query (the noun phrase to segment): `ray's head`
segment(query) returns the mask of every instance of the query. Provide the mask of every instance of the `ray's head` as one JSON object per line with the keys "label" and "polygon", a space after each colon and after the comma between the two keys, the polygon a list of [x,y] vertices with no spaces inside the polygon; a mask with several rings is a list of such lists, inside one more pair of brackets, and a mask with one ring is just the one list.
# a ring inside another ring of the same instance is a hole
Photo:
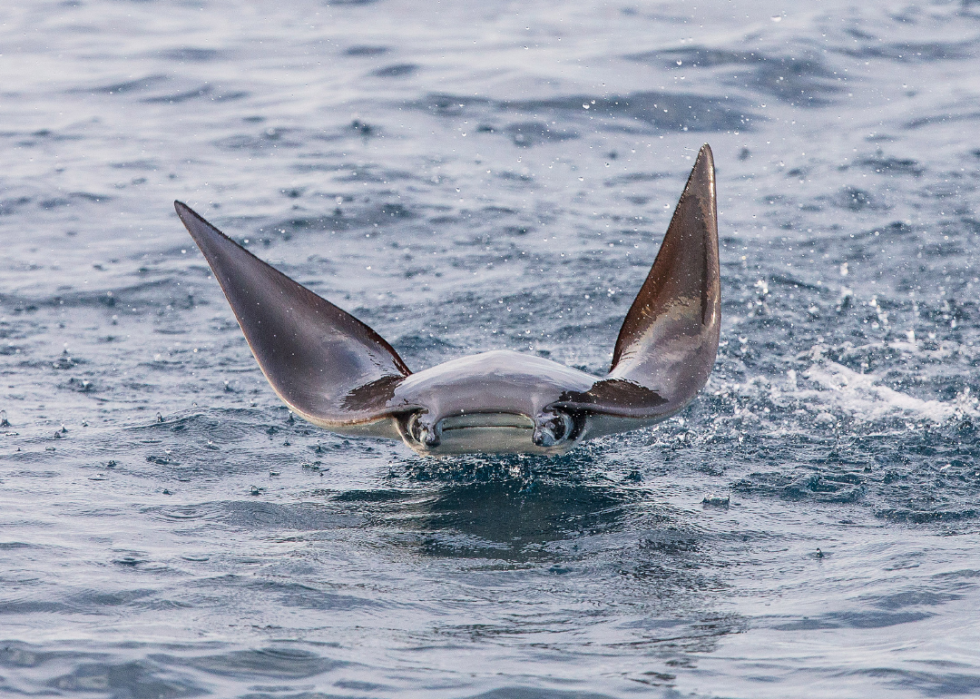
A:
{"label": "ray's head", "polygon": [[507,350],[494,350],[453,360],[412,375],[401,382],[395,392],[395,400],[412,407],[399,416],[399,431],[405,444],[420,454],[436,456],[477,452],[488,453],[513,453],[560,454],[574,446],[584,434],[585,415],[556,404],[571,386],[585,391],[595,383],[595,377],[546,359]]}

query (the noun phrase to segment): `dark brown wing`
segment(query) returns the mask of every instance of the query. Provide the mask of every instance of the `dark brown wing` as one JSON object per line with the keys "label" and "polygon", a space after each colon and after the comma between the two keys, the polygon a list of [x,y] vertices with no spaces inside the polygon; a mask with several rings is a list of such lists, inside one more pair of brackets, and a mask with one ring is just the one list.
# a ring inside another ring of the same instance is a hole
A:
{"label": "dark brown wing", "polygon": [[279,397],[304,418],[325,427],[360,424],[382,417],[397,383],[411,372],[390,345],[368,326],[294,281],[242,248],[184,204],[178,201],[174,208],[208,261],[228,300],[259,366]]}
{"label": "dark brown wing", "polygon": [[617,340],[608,377],[578,399],[566,402],[591,412],[651,421],[673,414],[690,402],[706,382],[715,361],[720,331],[720,283],[714,167],[711,149],[705,144],[700,151],[653,266],[625,319]]}

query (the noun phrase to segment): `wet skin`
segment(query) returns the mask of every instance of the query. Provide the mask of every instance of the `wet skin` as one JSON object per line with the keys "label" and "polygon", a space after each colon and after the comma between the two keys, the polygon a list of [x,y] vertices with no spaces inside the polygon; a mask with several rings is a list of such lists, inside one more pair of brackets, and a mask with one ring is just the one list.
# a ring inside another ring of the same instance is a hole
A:
{"label": "wet skin", "polygon": [[545,359],[510,351],[494,351],[456,359],[414,374],[378,332],[253,256],[181,202],[174,202],[178,214],[208,260],[270,385],[287,405],[306,420],[337,433],[400,439],[419,454],[435,456],[475,452],[561,454],[587,439],[635,429],[658,422],[682,410],[705,384],[716,357],[720,325],[720,289],[714,168],[710,148],[706,144],[700,151],[656,259],[628,313],[616,341],[611,368],[605,377],[597,377]]}

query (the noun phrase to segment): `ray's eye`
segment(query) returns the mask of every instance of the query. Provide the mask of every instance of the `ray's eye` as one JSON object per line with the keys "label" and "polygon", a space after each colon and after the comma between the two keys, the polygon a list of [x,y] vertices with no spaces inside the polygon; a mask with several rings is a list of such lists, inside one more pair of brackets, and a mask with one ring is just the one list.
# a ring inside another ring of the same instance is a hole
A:
{"label": "ray's eye", "polygon": [[568,438],[572,430],[573,424],[572,418],[567,413],[559,411],[541,413],[537,418],[532,440],[535,445],[541,447],[551,447]]}
{"label": "ray's eye", "polygon": [[423,413],[414,413],[409,420],[408,431],[411,437],[417,442],[424,445],[429,448],[437,447],[441,442],[441,429],[438,424],[434,425],[429,420],[427,415]]}

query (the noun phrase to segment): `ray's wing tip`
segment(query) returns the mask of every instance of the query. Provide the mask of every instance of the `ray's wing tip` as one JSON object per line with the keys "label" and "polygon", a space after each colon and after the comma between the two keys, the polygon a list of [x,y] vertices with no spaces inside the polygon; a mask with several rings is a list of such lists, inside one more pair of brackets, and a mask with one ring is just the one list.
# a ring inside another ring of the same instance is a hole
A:
{"label": "ray's wing tip", "polygon": [[174,206],[178,216],[187,230],[200,246],[202,237],[213,238],[215,233],[225,237],[217,228],[189,206],[179,200],[174,200]]}
{"label": "ray's wing tip", "polygon": [[178,216],[190,232],[191,228],[190,227],[192,221],[201,218],[196,212],[183,202],[179,200],[174,200],[174,207]]}
{"label": "ray's wing tip", "polygon": [[692,171],[692,175],[697,180],[705,180],[712,181],[714,178],[714,167],[713,154],[709,145],[705,142],[699,151]]}

